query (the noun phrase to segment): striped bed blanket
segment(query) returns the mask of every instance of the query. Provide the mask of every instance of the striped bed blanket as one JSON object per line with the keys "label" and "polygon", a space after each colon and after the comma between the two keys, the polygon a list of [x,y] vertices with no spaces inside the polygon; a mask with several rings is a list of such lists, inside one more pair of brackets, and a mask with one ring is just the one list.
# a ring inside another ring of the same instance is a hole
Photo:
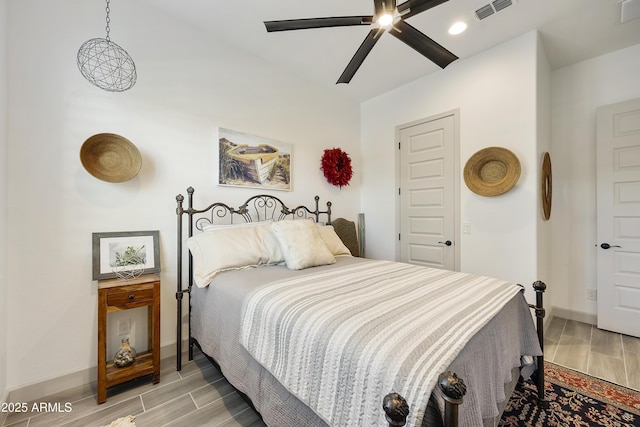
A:
{"label": "striped bed blanket", "polygon": [[411,408],[408,420],[410,426],[420,426],[430,395],[441,372],[445,371],[472,336],[479,330],[510,300],[521,291],[521,287],[501,280],[389,261],[372,261],[304,275],[295,279],[279,281],[260,287],[247,297],[243,303],[241,343],[254,358],[289,390],[332,426],[386,426],[381,403],[385,394],[394,391],[405,397]]}

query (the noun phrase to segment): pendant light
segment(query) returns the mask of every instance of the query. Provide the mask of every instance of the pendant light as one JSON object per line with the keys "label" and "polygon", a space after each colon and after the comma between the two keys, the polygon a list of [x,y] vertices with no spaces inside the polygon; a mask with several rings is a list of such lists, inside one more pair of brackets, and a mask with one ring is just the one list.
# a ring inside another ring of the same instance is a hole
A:
{"label": "pendant light", "polygon": [[110,40],[110,19],[109,15],[110,11],[110,0],[106,0],[106,38],[97,38],[91,39],[82,44],[77,55],[77,65],[82,75],[90,82],[96,86],[107,91],[114,92],[121,92],[130,89],[136,82],[137,77],[135,65],[132,59],[127,52],[118,45]]}

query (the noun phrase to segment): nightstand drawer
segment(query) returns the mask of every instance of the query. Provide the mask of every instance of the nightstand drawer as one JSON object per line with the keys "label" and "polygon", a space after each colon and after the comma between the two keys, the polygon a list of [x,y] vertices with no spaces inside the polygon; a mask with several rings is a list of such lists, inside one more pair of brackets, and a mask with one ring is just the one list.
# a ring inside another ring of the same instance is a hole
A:
{"label": "nightstand drawer", "polygon": [[107,296],[107,306],[121,306],[136,305],[146,303],[153,302],[154,298],[154,291],[152,286],[148,289],[128,290],[113,292],[109,292]]}

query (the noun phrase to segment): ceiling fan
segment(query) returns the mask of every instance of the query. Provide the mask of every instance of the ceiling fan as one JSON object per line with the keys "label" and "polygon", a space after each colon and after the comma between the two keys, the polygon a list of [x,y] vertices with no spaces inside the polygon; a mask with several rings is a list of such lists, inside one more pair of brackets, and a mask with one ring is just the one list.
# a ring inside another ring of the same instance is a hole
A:
{"label": "ceiling fan", "polygon": [[371,50],[385,31],[394,36],[442,68],[459,58],[436,42],[409,24],[404,20],[445,2],[449,0],[408,0],[398,6],[395,0],[374,0],[374,15],[333,17],[269,21],[264,22],[268,32],[334,27],[368,25],[372,27],[367,36],[336,83],[349,83]]}

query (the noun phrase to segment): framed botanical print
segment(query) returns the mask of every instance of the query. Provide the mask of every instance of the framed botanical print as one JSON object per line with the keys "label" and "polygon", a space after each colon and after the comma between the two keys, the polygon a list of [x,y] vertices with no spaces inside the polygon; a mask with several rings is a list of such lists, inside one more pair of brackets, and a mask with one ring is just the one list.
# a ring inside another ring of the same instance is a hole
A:
{"label": "framed botanical print", "polygon": [[93,259],[93,280],[99,280],[119,277],[124,279],[136,277],[143,273],[155,273],[160,272],[159,239],[159,230],[151,231],[109,232],[92,233]]}

